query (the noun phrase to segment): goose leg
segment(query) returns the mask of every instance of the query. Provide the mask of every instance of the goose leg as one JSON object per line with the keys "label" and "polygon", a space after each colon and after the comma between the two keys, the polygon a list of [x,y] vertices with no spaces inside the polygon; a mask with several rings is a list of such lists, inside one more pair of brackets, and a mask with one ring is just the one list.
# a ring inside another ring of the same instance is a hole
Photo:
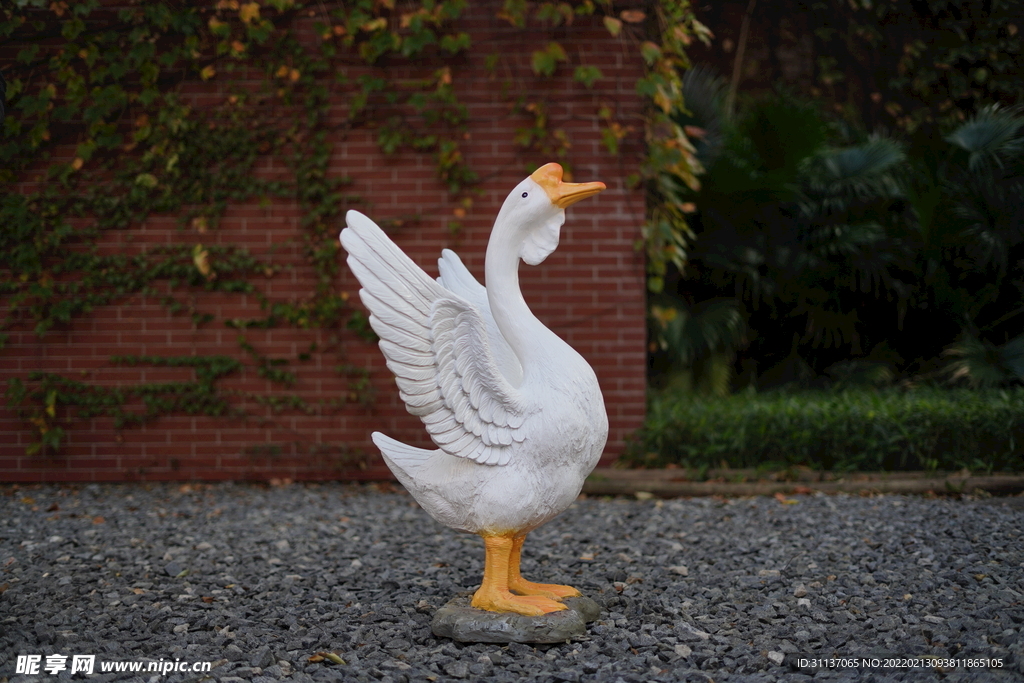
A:
{"label": "goose leg", "polygon": [[[474,595],[471,603],[473,607],[494,612],[513,612],[529,616],[538,616],[552,612],[567,609],[564,605],[546,596],[536,595],[515,595],[509,590],[510,562],[515,542],[511,535],[505,536],[484,536],[485,548],[486,553],[484,575],[481,586]],[[517,563],[516,572],[518,576],[518,552],[514,553]]]}
{"label": "goose leg", "polygon": [[534,583],[523,578],[520,571],[521,550],[527,534],[522,534],[514,538],[509,564],[508,585],[511,590],[525,596],[540,596],[554,600],[558,600],[569,597],[576,597],[582,595],[577,589],[566,585]]}

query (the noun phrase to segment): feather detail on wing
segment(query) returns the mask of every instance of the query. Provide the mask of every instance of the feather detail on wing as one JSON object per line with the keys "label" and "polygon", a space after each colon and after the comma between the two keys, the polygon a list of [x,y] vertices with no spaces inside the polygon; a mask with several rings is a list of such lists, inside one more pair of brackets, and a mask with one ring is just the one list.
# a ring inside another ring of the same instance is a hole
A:
{"label": "feather detail on wing", "polygon": [[521,398],[496,363],[489,338],[488,324],[476,304],[432,279],[393,243],[371,219],[354,210],[346,214],[348,227],[341,234],[341,243],[349,254],[347,263],[362,285],[360,297],[370,312],[370,325],[380,338],[380,346],[409,412],[420,417],[436,445],[446,453],[490,465],[507,465],[511,456],[511,444],[525,440],[521,429],[525,416]]}
{"label": "feather detail on wing", "polygon": [[504,376],[513,386],[518,387],[521,383],[523,374],[521,365],[513,350],[498,328],[491,311],[486,288],[478,282],[465,266],[457,254],[450,250],[444,249],[438,263],[440,275],[438,282],[448,289],[474,305],[481,314],[486,326],[488,340],[496,363]]}

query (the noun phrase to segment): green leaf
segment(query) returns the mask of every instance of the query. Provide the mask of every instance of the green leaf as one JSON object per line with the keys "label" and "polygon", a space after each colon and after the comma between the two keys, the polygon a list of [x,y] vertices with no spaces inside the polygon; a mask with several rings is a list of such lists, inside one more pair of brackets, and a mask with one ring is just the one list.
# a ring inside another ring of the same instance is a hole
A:
{"label": "green leaf", "polygon": [[585,65],[581,65],[576,68],[574,72],[574,80],[583,84],[590,89],[596,81],[603,78],[603,74],[599,68],[595,66]]}
{"label": "green leaf", "polygon": [[150,189],[154,188],[158,185],[158,181],[156,177],[149,173],[141,173],[136,177],[135,182],[137,184]]}
{"label": "green leaf", "polygon": [[19,51],[16,58],[20,63],[29,63],[35,58],[39,51],[40,46],[37,42]]}
{"label": "green leaf", "polygon": [[549,77],[554,74],[559,61],[567,61],[567,56],[562,46],[556,42],[551,42],[545,49],[536,51],[532,54],[532,70],[538,75]]}
{"label": "green leaf", "polygon": [[449,34],[442,37],[440,44],[441,49],[449,54],[453,55],[463,51],[469,49],[471,45],[471,40],[469,34],[465,32],[461,32],[457,34]]}
{"label": "green leaf", "polygon": [[642,57],[648,65],[652,64],[662,56],[662,50],[658,45],[650,41],[645,41],[640,48]]}

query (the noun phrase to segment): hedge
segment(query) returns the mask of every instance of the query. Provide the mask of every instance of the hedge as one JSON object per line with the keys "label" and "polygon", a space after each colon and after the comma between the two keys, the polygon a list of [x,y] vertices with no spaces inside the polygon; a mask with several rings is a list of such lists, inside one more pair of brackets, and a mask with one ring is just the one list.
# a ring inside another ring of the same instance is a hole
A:
{"label": "hedge", "polygon": [[982,391],[963,389],[918,388],[907,390],[738,394],[724,398],[703,399],[689,395],[658,394],[651,397],[645,425],[634,434],[623,460],[631,466],[662,467],[672,464],[690,468],[713,467],[745,468],[807,466],[817,470],[847,471],[956,470],[967,468],[975,472],[1024,471],[1024,389]]}

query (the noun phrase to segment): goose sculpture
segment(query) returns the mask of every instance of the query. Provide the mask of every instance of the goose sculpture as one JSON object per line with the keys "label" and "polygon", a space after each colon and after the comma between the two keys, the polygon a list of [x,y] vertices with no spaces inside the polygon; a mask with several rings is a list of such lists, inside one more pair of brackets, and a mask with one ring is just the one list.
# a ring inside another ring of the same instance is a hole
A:
{"label": "goose sculpture", "polygon": [[479,284],[454,252],[444,249],[438,263],[441,277],[432,280],[364,214],[349,210],[340,238],[350,267],[362,285],[359,295],[370,313],[370,323],[409,412],[421,418],[437,449],[414,448],[375,431],[371,436],[390,469],[421,506],[436,520],[450,527],[483,536],[486,554],[483,581],[471,600],[475,608],[537,616],[567,608],[560,600],[581,594],[570,586],[529,582],[520,575],[520,555],[526,535],[564,510],[577,498],[585,478],[597,464],[607,440],[608,420],[596,373],[578,353],[536,318],[522,296],[518,276],[519,260],[536,266],[556,249],[567,206],[606,189],[602,182],[564,183],[562,166],[550,162],[519,183],[504,201],[493,226],[486,253],[485,287]]}

